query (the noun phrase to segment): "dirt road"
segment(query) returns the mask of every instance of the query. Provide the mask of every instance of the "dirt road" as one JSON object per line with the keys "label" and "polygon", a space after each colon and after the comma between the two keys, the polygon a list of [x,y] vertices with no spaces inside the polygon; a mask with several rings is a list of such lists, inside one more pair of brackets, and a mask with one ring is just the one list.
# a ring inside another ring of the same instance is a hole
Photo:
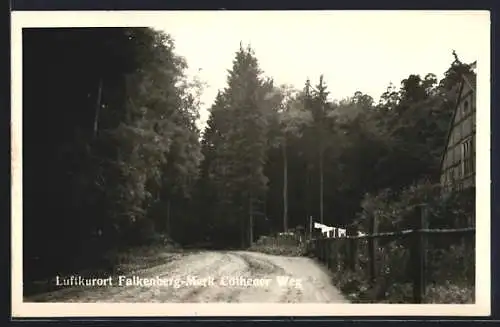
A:
{"label": "dirt road", "polygon": [[265,302],[276,303],[347,302],[336,288],[331,285],[331,280],[325,269],[308,258],[274,256],[252,252],[230,251],[232,252],[204,252],[188,255],[169,263],[128,275],[107,277],[93,280],[76,276],[71,279],[59,277],[59,283],[65,283],[69,285],[57,291],[38,295],[24,300],[31,302],[81,302],[94,303],[111,302],[146,303],[159,302],[182,303],[205,302]]}

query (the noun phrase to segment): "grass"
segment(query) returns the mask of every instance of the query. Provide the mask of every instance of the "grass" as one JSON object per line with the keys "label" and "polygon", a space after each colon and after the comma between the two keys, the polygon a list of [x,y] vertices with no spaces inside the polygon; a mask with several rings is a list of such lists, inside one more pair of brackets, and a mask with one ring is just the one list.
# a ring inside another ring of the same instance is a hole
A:
{"label": "grass", "polygon": [[426,294],[426,303],[437,303],[460,304],[473,304],[475,301],[475,287],[472,285],[463,284],[461,285],[448,282],[443,285],[432,285],[427,287]]}
{"label": "grass", "polygon": [[248,250],[263,253],[272,255],[289,256],[304,256],[304,250],[299,246],[277,245],[255,245],[251,247]]}
{"label": "grass", "polygon": [[[99,260],[100,264],[93,268],[72,273],[62,274],[62,278],[66,276],[77,275],[84,277],[106,277],[111,275],[128,274],[142,270],[147,269],[179,259],[186,251],[179,248],[168,245],[150,245],[137,247],[121,251],[109,251]],[[29,281],[23,281],[23,290],[24,294],[29,296],[33,295],[57,290],[63,287],[55,285],[55,278],[57,274],[53,274],[55,275],[48,279]]]}
{"label": "grass", "polygon": [[[368,280],[368,274],[362,270],[354,271],[333,272],[332,282],[343,294],[347,299],[353,303],[415,303],[413,297],[413,284],[408,282],[393,280],[389,277],[382,276],[377,278],[372,288]],[[438,284],[432,283],[427,283],[423,302],[437,304],[474,304],[475,289],[473,284],[463,282],[459,277],[453,280],[448,280]]]}
{"label": "grass", "polygon": [[[355,257],[355,272],[347,269],[347,263],[350,259],[346,243],[339,243],[336,249],[339,254],[336,259],[342,261],[340,271],[332,271],[332,282],[344,295],[347,299],[354,303],[414,303],[412,276],[414,271],[408,246],[402,242],[392,242],[385,244],[379,244],[375,252],[375,273],[377,277],[372,286],[369,280],[369,258],[366,244],[359,242]],[[474,297],[475,289],[474,285],[475,257],[473,249],[464,242],[451,239],[446,241],[452,244],[445,247],[433,243],[428,245],[426,261],[426,288],[423,303],[457,304],[474,303]]]}
{"label": "grass", "polygon": [[253,251],[272,255],[289,256],[302,256],[306,255],[306,251],[307,249],[305,244],[298,244],[292,240],[280,240],[275,237],[266,237],[260,239],[257,243],[253,244],[248,250]]}

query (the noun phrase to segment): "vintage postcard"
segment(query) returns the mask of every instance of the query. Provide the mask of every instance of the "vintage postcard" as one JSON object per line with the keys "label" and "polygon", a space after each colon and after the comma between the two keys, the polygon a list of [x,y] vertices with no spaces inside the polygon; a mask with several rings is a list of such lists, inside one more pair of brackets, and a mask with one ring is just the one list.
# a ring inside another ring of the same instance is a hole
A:
{"label": "vintage postcard", "polygon": [[12,12],[12,317],[219,316],[483,316],[490,315],[490,14],[486,11],[288,11]]}

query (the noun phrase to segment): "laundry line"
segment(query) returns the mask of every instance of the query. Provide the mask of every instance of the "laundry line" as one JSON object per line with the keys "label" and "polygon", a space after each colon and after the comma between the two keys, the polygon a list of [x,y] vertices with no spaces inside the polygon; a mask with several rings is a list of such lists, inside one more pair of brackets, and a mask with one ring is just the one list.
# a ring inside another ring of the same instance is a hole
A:
{"label": "laundry line", "polygon": [[[315,221],[313,227],[316,229],[321,229],[322,236],[323,235],[324,235],[329,238],[337,238],[346,237],[347,235],[347,230],[344,228],[339,227],[329,226],[316,222]],[[362,236],[366,235],[366,234],[360,231],[358,231],[358,236]]]}

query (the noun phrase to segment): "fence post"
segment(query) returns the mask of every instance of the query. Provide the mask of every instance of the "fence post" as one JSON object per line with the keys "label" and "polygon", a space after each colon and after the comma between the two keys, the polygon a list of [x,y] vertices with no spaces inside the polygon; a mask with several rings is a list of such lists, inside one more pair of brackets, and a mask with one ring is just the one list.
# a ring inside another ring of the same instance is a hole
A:
{"label": "fence post", "polygon": [[332,270],[334,267],[334,248],[335,244],[333,243],[333,239],[329,238],[328,237],[325,241],[327,245],[326,244],[327,256],[327,268],[328,268]]}
{"label": "fence post", "polygon": [[339,251],[342,245],[340,240],[337,238],[333,238],[331,239],[332,245],[332,265],[333,271],[338,272],[340,271],[339,262],[340,264]]}
{"label": "fence post", "polygon": [[[368,242],[369,262],[369,266],[370,282],[372,286],[374,286],[376,278],[376,256],[375,251],[376,245],[376,241],[374,237],[369,237]],[[371,236],[376,233],[377,228],[376,225],[377,224],[375,215],[374,214],[370,214],[369,219],[369,235]]]}
{"label": "fence post", "polygon": [[328,263],[327,264],[328,266],[329,254],[330,254],[329,247],[328,239],[326,238],[323,239],[324,256],[324,262]]}
{"label": "fence post", "polygon": [[426,228],[428,211],[426,205],[418,205],[416,208],[414,229],[415,231],[412,236],[414,241],[411,250],[413,259],[411,260],[414,273],[413,290],[414,303],[422,303],[425,295],[425,264],[426,258],[425,254],[426,250],[426,236],[421,230]]}
{"label": "fence post", "polygon": [[320,241],[321,249],[321,262],[323,262],[324,264],[326,257],[325,240],[324,238],[321,238],[321,243]]}
{"label": "fence post", "polygon": [[351,271],[355,271],[356,265],[356,257],[357,251],[356,247],[357,243],[357,239],[353,238],[349,238],[356,236],[356,231],[353,226],[348,226],[347,228],[347,232],[348,240],[347,238],[348,252],[348,267]]}
{"label": "fence post", "polygon": [[320,237],[318,243],[320,250],[320,261],[323,262],[324,262],[324,240],[321,236],[321,239]]}
{"label": "fence post", "polygon": [[319,238],[316,239],[316,240],[318,256],[319,260],[322,261],[322,240]]}
{"label": "fence post", "polygon": [[349,251],[348,244],[349,244],[347,239],[343,237],[342,238],[338,238],[338,245],[337,254],[338,264],[337,266],[339,271],[344,271],[348,269],[349,269],[349,256],[348,249]]}
{"label": "fence post", "polygon": [[312,239],[313,237],[313,223],[312,216],[310,216],[309,219],[309,239]]}

